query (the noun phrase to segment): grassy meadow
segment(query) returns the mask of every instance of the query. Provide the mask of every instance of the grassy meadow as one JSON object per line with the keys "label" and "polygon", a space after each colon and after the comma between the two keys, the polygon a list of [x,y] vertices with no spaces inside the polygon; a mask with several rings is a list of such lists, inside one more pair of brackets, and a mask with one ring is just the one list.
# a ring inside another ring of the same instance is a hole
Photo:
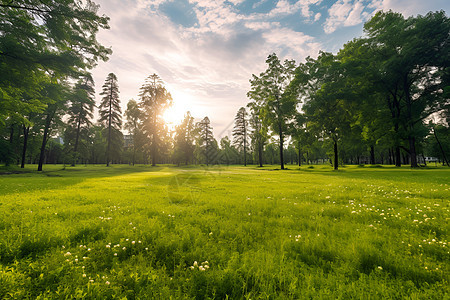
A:
{"label": "grassy meadow", "polygon": [[10,174],[9,169],[0,168],[0,299],[109,299],[352,299],[449,299],[450,259],[449,249],[450,169],[432,168],[413,170],[407,167],[397,168],[386,166],[376,168],[348,166],[335,173],[329,166],[289,166],[289,170],[282,171],[273,166],[263,168],[249,167],[209,167],[87,166],[67,167],[46,165],[43,173],[34,173],[35,166],[29,167],[26,173]]}

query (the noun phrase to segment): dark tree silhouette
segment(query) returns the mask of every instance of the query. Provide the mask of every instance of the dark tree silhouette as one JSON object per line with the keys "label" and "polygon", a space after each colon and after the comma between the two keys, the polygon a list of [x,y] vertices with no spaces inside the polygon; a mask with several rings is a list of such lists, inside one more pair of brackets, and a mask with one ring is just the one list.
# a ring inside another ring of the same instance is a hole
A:
{"label": "dark tree silhouette", "polygon": [[118,84],[116,75],[112,73],[108,74],[108,75],[102,88],[102,92],[99,94],[103,96],[101,103],[99,107],[99,116],[100,114],[99,122],[103,124],[107,129],[108,133],[107,138],[106,161],[106,165],[109,166],[111,158],[111,145],[113,141],[113,136],[121,136],[120,131],[122,124],[122,119],[120,103],[119,94]]}

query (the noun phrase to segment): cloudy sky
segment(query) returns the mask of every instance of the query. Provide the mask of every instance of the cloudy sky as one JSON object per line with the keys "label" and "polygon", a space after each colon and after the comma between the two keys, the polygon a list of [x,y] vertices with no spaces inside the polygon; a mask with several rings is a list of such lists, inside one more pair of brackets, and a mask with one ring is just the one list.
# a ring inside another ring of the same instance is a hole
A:
{"label": "cloudy sky", "polygon": [[215,135],[219,138],[230,133],[230,126],[239,107],[245,106],[248,101],[246,94],[250,87],[249,80],[252,74],[258,74],[265,70],[265,58],[274,51],[283,59],[289,58],[301,62],[308,56],[315,57],[319,50],[335,52],[347,41],[362,35],[363,24],[378,10],[394,10],[408,16],[444,9],[447,13],[450,9],[450,1],[444,0],[254,0],[93,0],[100,5],[100,13],[110,17],[110,30],[99,32],[98,39],[104,46],[112,47],[113,53],[108,62],[101,62],[93,71],[98,93],[108,73],[113,72],[118,76],[123,111],[129,99],[138,100],[138,92],[146,77],[155,72],[161,77],[174,98],[173,107],[166,113],[166,119],[173,123],[179,122],[188,109],[197,120],[207,115],[211,120]]}

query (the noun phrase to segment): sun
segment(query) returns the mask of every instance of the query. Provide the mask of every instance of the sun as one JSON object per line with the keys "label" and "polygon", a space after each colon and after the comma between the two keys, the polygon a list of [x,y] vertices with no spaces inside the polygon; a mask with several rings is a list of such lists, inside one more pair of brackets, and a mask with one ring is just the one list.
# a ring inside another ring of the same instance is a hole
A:
{"label": "sun", "polygon": [[173,130],[175,126],[180,124],[184,118],[186,112],[190,110],[190,106],[192,103],[189,96],[183,94],[175,93],[173,101],[172,106],[167,109],[164,113],[163,118],[167,126],[172,130]]}

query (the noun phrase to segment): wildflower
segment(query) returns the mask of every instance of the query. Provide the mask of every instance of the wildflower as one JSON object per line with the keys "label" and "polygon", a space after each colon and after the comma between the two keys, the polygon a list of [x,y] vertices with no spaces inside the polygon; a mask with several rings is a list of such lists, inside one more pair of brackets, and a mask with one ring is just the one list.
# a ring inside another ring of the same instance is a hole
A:
{"label": "wildflower", "polygon": [[135,241],[132,241],[133,246],[135,243]]}
{"label": "wildflower", "polygon": [[106,248],[110,248],[110,245],[108,244],[107,243]]}
{"label": "wildflower", "polygon": [[380,270],[383,270],[382,266],[378,266],[379,271]]}
{"label": "wildflower", "polygon": [[126,250],[126,247],[123,247],[122,250]]}
{"label": "wildflower", "polygon": [[108,281],[105,282],[106,285],[110,285],[110,282]]}
{"label": "wildflower", "polygon": [[86,277],[87,275],[86,274],[82,274],[82,277]]}
{"label": "wildflower", "polygon": [[198,266],[197,260],[196,262],[195,260],[193,265],[195,266]]}
{"label": "wildflower", "polygon": [[70,256],[71,254],[72,253],[68,252],[63,255],[65,256]]}
{"label": "wildflower", "polygon": [[114,256],[117,256],[119,254],[115,253],[114,252]]}

